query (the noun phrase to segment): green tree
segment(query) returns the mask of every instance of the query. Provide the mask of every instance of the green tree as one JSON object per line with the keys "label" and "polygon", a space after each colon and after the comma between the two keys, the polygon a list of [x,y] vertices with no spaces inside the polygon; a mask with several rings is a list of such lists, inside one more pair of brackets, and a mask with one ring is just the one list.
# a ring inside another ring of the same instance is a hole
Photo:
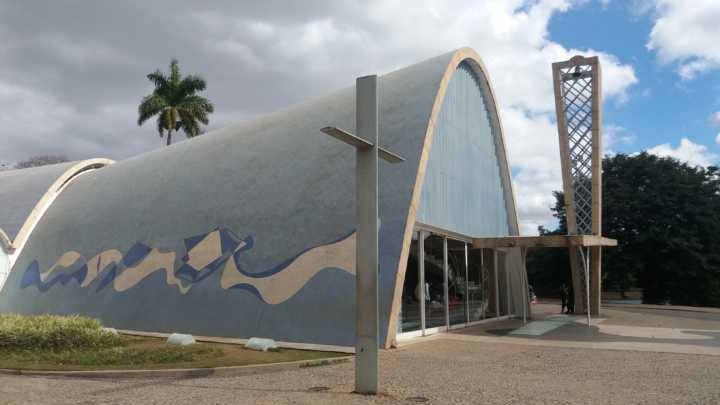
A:
{"label": "green tree", "polygon": [[18,162],[14,167],[16,169],[22,169],[42,166],[56,164],[70,161],[69,159],[63,155],[38,155],[29,158],[23,161]]}
{"label": "green tree", "polygon": [[[534,288],[536,293],[541,296],[559,296],[562,284],[572,286],[568,253],[566,249],[533,248],[528,251],[527,260],[527,266],[528,276],[530,283]],[[555,206],[551,208],[554,217],[558,219],[558,228],[554,230],[549,230],[541,226],[537,228],[540,235],[560,235],[567,234],[567,229],[563,192],[554,191],[553,194],[555,198]]]}
{"label": "green tree", "polygon": [[[603,287],[624,290],[632,286],[642,287],[644,293],[643,300],[647,303],[669,303],[679,305],[720,306],[720,203],[720,173],[716,167],[693,167],[673,159],[643,153],[635,156],[619,155],[605,158],[603,162],[603,234],[618,240],[618,247],[603,249]],[[541,260],[559,262],[560,255],[568,256],[558,248],[547,252],[531,251],[528,264]],[[559,217],[561,225],[565,223],[562,208],[563,195],[556,192],[555,214]],[[564,264],[561,276],[551,282],[561,283],[569,271],[569,266]],[[563,228],[556,232],[566,233]]]}
{"label": "green tree", "polygon": [[166,144],[170,146],[173,132],[182,129],[188,139],[202,133],[200,123],[208,126],[208,115],[214,111],[214,107],[209,100],[197,94],[206,88],[206,81],[199,76],[195,75],[182,76],[179,69],[177,60],[171,60],[170,71],[168,75],[158,70],[146,76],[154,84],[155,88],[151,94],[143,98],[138,108],[138,125],[141,126],[145,121],[157,115],[157,129],[160,137],[166,136]]}

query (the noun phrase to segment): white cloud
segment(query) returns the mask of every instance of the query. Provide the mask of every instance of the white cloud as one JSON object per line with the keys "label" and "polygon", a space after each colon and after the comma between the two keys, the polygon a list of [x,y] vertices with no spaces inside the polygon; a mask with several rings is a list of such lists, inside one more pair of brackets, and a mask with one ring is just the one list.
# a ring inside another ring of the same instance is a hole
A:
{"label": "white cloud", "polygon": [[[312,1],[283,3],[281,8],[274,2],[197,3],[179,1],[147,3],[141,13],[123,2],[74,6],[20,2],[13,6],[23,18],[12,18],[0,13],[0,36],[9,40],[0,43],[0,78],[10,58],[18,81],[6,76],[6,82],[28,84],[27,91],[37,96],[33,123],[39,131],[0,132],[7,150],[0,150],[0,159],[14,161],[40,151],[40,145],[55,145],[57,151],[80,157],[99,155],[120,158],[160,144],[152,124],[139,129],[135,125],[136,103],[150,88],[143,76],[178,56],[184,72],[199,73],[208,79],[207,95],[218,108],[211,120],[214,126],[275,110],[300,100],[354,84],[354,77],[374,73],[381,74],[467,45],[477,50],[485,62],[497,95],[516,182],[522,230],[534,232],[537,224],[551,225],[552,191],[561,188],[551,71],[551,63],[579,55],[598,55],[603,65],[603,88],[605,99],[622,102],[637,79],[633,68],[601,50],[568,48],[548,38],[548,25],[553,15],[564,12],[587,0],[517,0],[495,1],[453,0],[416,0],[409,6],[407,1],[379,0],[360,2]],[[11,108],[6,116],[8,121],[23,122],[29,120],[19,108]],[[38,67],[47,67],[54,81],[38,81]],[[100,12],[114,15],[99,28],[96,17]],[[47,50],[47,38],[57,34],[56,49]],[[24,145],[25,139],[37,139],[38,145]],[[104,64],[89,63],[95,54]],[[19,44],[8,51],[6,44]]]}
{"label": "white cloud", "polygon": [[613,124],[606,124],[603,129],[603,154],[612,154],[614,153],[611,148],[617,145],[630,145],[635,141],[636,137],[634,133],[621,126]]}
{"label": "white cloud", "polygon": [[645,5],[649,5],[655,11],[656,19],[647,45],[649,49],[656,51],[661,62],[666,63],[679,63],[678,72],[683,79],[691,79],[700,73],[720,67],[720,23],[720,0],[646,0]]}
{"label": "white cloud", "polygon": [[507,136],[507,147],[509,158],[513,167],[516,199],[522,234],[530,235],[537,234],[538,226],[552,227],[555,221],[551,214],[550,207],[554,206],[554,198],[551,191],[562,189],[562,181],[560,165],[559,144],[557,129],[549,113],[532,115],[519,108],[505,108],[500,112],[503,119],[505,132]]}
{"label": "white cloud", "polygon": [[673,148],[671,144],[667,143],[655,146],[647,150],[648,153],[663,157],[671,157],[687,163],[691,165],[708,166],[717,163],[718,155],[713,153],[708,150],[707,146],[695,143],[684,137],[680,140],[680,144],[677,148]]}
{"label": "white cloud", "polygon": [[[535,233],[537,225],[551,226],[554,222],[549,209],[553,199],[551,192],[561,187],[557,133],[554,121],[554,101],[550,63],[568,59],[576,54],[600,56],[603,67],[603,89],[605,97],[621,102],[627,99],[627,89],[638,81],[633,68],[620,62],[615,56],[594,49],[569,49],[548,39],[548,24],[553,14],[566,11],[578,2],[562,0],[479,2],[463,0],[443,1],[419,0],[410,7],[403,1],[383,1],[367,2],[347,12],[354,18],[346,19],[320,15],[314,19],[278,25],[270,21],[260,21],[214,13],[186,16],[197,22],[212,34],[205,39],[210,43],[223,43],[218,52],[233,54],[240,60],[261,66],[273,66],[278,72],[301,77],[310,82],[331,83],[335,86],[347,85],[352,77],[375,72],[382,73],[463,46],[470,46],[478,51],[487,67],[500,104],[511,164],[514,170],[520,217],[524,232]],[[249,23],[263,26],[263,40],[256,40],[247,28]],[[337,57],[351,49],[351,56]]]}
{"label": "white cloud", "polygon": [[13,84],[0,81],[0,128],[9,133],[36,132],[53,132],[60,128],[63,122],[71,113],[70,109],[55,100],[52,96],[37,93],[29,89]]}
{"label": "white cloud", "polygon": [[89,39],[81,42],[56,36],[48,38],[39,38],[36,42],[36,46],[44,51],[55,55],[61,60],[72,64],[79,65],[94,63],[130,64],[132,61],[125,53],[106,44],[98,41]]}
{"label": "white cloud", "polygon": [[[568,59],[576,54],[595,54],[602,57],[605,95],[609,97],[624,97],[627,88],[637,81],[632,67],[620,63],[613,55],[590,49],[569,49],[547,39],[547,26],[552,14],[566,10],[575,2],[562,0],[486,2],[425,0],[415,2],[411,8],[403,1],[383,1],[369,2],[347,11],[354,19],[321,15],[314,19],[282,24],[245,17],[238,17],[212,12],[187,15],[186,19],[197,24],[209,33],[204,39],[217,53],[256,65],[301,77],[308,81],[322,80],[325,84],[342,85],[351,82],[348,78],[370,73],[383,73],[462,46],[470,46],[479,51],[490,71],[501,102],[507,106],[520,106],[533,112],[546,112],[554,105],[550,69],[550,62]],[[254,33],[260,24],[264,35],[260,36]]]}
{"label": "white cloud", "polygon": [[550,209],[554,206],[555,200],[552,191],[557,190],[562,190],[562,180],[559,166],[556,171],[526,170],[521,170],[515,173],[514,178],[514,184],[518,207],[518,214],[520,218],[521,233],[527,235],[532,235],[537,234],[537,228],[541,225],[552,229],[557,221],[552,217]]}
{"label": "white cloud", "polygon": [[[33,151],[23,157],[26,158],[35,155],[62,153],[73,159],[84,158],[90,156],[108,156],[108,151],[128,149],[133,150],[147,149],[147,140],[145,136],[138,136],[139,128],[132,126],[128,127],[136,132],[128,136],[126,127],[136,119],[135,104],[105,104],[91,110],[79,111],[63,103],[52,95],[38,92],[32,89],[0,81],[0,127],[4,133],[19,135],[11,142],[0,142],[0,161],[5,162],[18,161],[17,150]],[[112,157],[119,158],[128,156],[120,154]],[[156,145],[162,145],[158,136]]]}
{"label": "white cloud", "polygon": [[720,133],[718,133],[715,139],[715,143],[719,145],[720,145]]}
{"label": "white cloud", "polygon": [[712,125],[720,126],[720,111],[718,111],[711,114],[708,120]]}

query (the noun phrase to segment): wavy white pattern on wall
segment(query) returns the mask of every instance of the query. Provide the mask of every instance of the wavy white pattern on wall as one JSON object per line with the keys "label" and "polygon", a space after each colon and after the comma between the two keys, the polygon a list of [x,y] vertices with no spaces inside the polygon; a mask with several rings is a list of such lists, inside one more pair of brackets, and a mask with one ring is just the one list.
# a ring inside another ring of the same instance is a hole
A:
{"label": "wavy white pattern on wall", "polygon": [[65,252],[52,266],[41,273],[38,261],[33,261],[27,268],[21,280],[21,288],[35,287],[43,293],[57,284],[66,285],[74,281],[81,288],[95,287],[96,292],[111,286],[114,291],[121,292],[131,289],[156,272],[164,272],[166,285],[176,286],[181,294],[186,294],[191,288],[221,268],[220,289],[239,289],[249,291],[268,304],[279,304],[294,296],[307,282],[323,269],[335,269],[355,275],[355,232],[337,241],[311,248],[272,268],[261,272],[246,272],[239,263],[242,253],[252,248],[254,240],[250,237],[242,239],[227,229],[218,229],[209,233],[185,239],[185,254],[180,256],[174,251],[162,251],[137,242],[124,254],[114,249],[103,251],[88,260],[76,251]]}
{"label": "wavy white pattern on wall", "polygon": [[223,271],[221,281],[221,287],[226,289],[231,288],[251,288],[257,291],[258,295],[266,302],[270,304],[278,304],[285,301],[291,297],[319,271],[325,268],[336,268],[355,275],[355,233],[335,243],[316,247],[304,252],[283,268],[259,277],[255,274],[243,272],[238,268],[235,260],[228,260]]}

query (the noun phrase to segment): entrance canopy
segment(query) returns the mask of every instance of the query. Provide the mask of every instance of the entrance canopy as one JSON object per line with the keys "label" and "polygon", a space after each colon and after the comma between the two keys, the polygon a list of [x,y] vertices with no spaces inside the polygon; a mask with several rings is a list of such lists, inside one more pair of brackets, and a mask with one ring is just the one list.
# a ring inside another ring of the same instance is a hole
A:
{"label": "entrance canopy", "polygon": [[[532,248],[536,247],[543,248],[562,248],[577,249],[582,259],[582,263],[584,268],[585,284],[586,308],[590,308],[590,288],[589,284],[590,270],[590,247],[599,248],[603,246],[617,246],[617,240],[608,238],[598,235],[545,235],[543,236],[513,236],[482,238],[474,238],[472,244],[473,249]],[[588,326],[590,325],[590,311],[586,311]],[[583,253],[583,248],[587,248],[587,253]]]}
{"label": "entrance canopy", "polygon": [[517,247],[521,248],[544,247],[555,248],[578,247],[609,246],[617,246],[617,240],[595,235],[546,235],[542,236],[511,236],[499,237],[473,238],[472,248],[506,248]]}

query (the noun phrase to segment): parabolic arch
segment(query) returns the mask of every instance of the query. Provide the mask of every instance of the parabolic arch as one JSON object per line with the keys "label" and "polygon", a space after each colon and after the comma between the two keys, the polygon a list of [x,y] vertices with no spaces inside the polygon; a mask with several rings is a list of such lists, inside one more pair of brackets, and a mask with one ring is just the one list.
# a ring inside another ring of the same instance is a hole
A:
{"label": "parabolic arch", "polygon": [[[0,288],[1,290],[7,276],[25,245],[35,227],[60,193],[76,178],[81,174],[115,163],[112,159],[96,158],[79,161],[72,164],[68,167],[58,176],[54,180],[34,204],[33,207],[12,239],[4,230],[0,228],[0,248],[4,251],[0,253]],[[25,169],[14,171],[21,175]]]}
{"label": "parabolic arch", "polygon": [[[355,89],[350,87],[294,105],[260,118],[209,132],[205,135],[136,156],[77,178],[47,209],[16,260],[8,283],[0,294],[0,310],[22,313],[77,313],[101,319],[106,325],[123,329],[184,332],[207,336],[239,337],[266,336],[280,341],[347,346],[354,344],[354,246],[352,239],[355,228],[354,184],[354,149],[319,132],[322,127],[333,126],[355,131]],[[474,51],[462,48],[380,76],[381,144],[406,158],[400,165],[380,164],[380,335],[386,345],[392,344],[411,238],[438,121],[450,81],[461,62],[471,67],[488,94],[492,94],[482,64]],[[494,97],[488,97],[489,116],[498,139],[498,166],[503,177],[508,232],[517,233],[517,219]]]}
{"label": "parabolic arch", "polygon": [[[479,55],[471,48],[466,48],[456,50],[447,64],[435,97],[425,134],[406,224],[403,237],[402,249],[397,271],[393,297],[392,308],[389,319],[387,338],[384,346],[389,347],[395,344],[396,332],[395,326],[400,312],[400,302],[406,273],[410,247],[423,189],[434,140],[437,133],[437,127],[450,87],[451,81],[461,67],[466,66],[472,71],[480,86],[486,103],[487,115],[489,119],[492,133],[496,140],[496,151],[504,195],[505,207],[507,214],[508,233],[512,235],[519,235],[519,221],[516,210],[515,197],[507,154],[502,123],[497,108],[496,96],[485,67]],[[527,279],[525,271],[515,271],[513,275],[516,283],[527,286]],[[518,261],[519,257],[513,257],[518,270],[525,270]],[[522,303],[522,299],[513,296],[517,309]],[[468,235],[472,236],[486,236],[484,235]],[[517,256],[521,252],[515,252]]]}

